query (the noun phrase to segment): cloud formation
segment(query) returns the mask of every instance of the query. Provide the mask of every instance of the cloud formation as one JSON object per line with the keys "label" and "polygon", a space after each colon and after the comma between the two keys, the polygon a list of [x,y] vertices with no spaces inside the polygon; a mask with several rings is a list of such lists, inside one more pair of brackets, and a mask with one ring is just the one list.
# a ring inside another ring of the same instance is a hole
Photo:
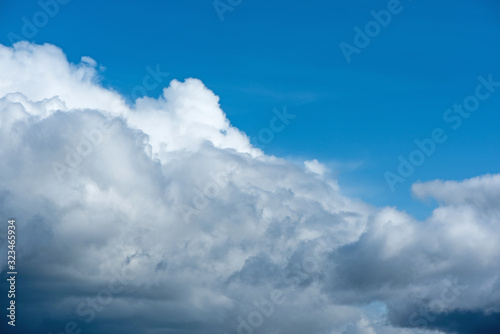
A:
{"label": "cloud formation", "polygon": [[[21,42],[11,47],[0,46],[0,200],[3,219],[13,215],[17,218],[20,293],[19,325],[24,333],[63,332],[70,328],[95,333],[330,333],[456,333],[499,332],[499,211],[500,175],[486,175],[463,181],[436,181],[414,184],[413,191],[419,198],[435,198],[440,204],[424,222],[394,208],[378,208],[343,195],[338,183],[316,159],[299,166],[278,157],[270,156],[251,145],[247,135],[232,126],[219,105],[219,98],[197,79],[173,80],[159,98],[139,98],[130,106],[120,94],[100,86],[96,61],[84,56],[79,64],[70,64],[59,47]],[[6,258],[0,257],[0,268],[6,268]]]}

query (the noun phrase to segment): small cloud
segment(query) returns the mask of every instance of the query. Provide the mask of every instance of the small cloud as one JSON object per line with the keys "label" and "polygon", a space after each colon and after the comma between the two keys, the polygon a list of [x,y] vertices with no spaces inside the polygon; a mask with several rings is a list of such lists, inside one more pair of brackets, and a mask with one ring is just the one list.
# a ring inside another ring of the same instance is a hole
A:
{"label": "small cloud", "polygon": [[83,56],[82,58],[81,56],[81,62],[86,64],[90,66],[91,67],[97,67],[97,62],[92,58],[87,56]]}
{"label": "small cloud", "polygon": [[317,159],[313,159],[315,160],[305,161],[304,163],[307,172],[309,172],[317,174],[323,176],[328,170],[328,168],[322,164],[320,163],[319,163]]}

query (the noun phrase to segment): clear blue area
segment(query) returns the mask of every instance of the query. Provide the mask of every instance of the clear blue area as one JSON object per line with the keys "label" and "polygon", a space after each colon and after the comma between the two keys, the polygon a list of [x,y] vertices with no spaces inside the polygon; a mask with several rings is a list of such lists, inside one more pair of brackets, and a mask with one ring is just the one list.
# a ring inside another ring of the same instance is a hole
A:
{"label": "clear blue area", "polygon": [[[105,67],[102,83],[129,97],[135,85],[140,85],[146,73],[146,65],[171,73],[169,79],[199,78],[221,98],[221,105],[233,124],[254,138],[270,122],[273,108],[286,108],[297,117],[264,148],[266,152],[298,161],[316,158],[334,169],[345,192],[377,205],[393,205],[424,218],[432,204],[418,202],[411,198],[410,187],[412,182],[436,179],[461,179],[500,171],[499,158],[500,87],[455,131],[443,119],[443,113],[455,103],[460,103],[476,89],[479,74],[500,81],[500,2],[493,0],[458,1],[402,0],[399,13],[391,15],[391,22],[347,63],[339,45],[342,41],[354,45],[355,25],[363,29],[373,18],[369,11],[386,9],[389,1],[343,0],[283,1],[245,0],[225,13],[221,22],[211,0],[153,1],[118,1],[72,0],[58,8],[58,12],[28,40],[38,43],[52,43],[63,48],[71,62],[79,62],[82,56],[90,56]],[[449,138],[403,183],[396,185],[392,193],[383,177],[386,170],[397,172],[398,155],[408,156],[415,148],[414,140],[428,138],[435,127],[443,128]],[[22,36],[23,16],[33,23],[33,16],[43,9],[37,1],[8,1],[0,2],[0,43],[9,45],[8,32]],[[151,96],[159,96],[161,87],[147,92]]]}

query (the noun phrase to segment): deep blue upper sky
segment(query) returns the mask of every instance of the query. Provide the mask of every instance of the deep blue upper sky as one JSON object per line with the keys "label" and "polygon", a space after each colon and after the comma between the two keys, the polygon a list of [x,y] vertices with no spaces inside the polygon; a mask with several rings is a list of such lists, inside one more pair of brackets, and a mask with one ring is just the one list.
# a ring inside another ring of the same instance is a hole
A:
{"label": "deep blue upper sky", "polygon": [[[500,80],[500,37],[499,2],[492,0],[461,1],[401,0],[400,13],[392,15],[391,22],[358,54],[353,54],[349,64],[338,46],[342,42],[353,44],[355,26],[362,28],[373,19],[369,12],[387,8],[389,1],[344,0],[288,1],[244,0],[220,19],[211,0],[153,1],[88,1],[70,0],[29,40],[39,43],[52,43],[62,48],[72,62],[79,62],[82,56],[89,56],[107,68],[102,74],[104,84],[129,97],[134,87],[141,84],[148,66],[171,73],[164,85],[172,79],[199,78],[221,98],[221,105],[232,123],[252,137],[269,124],[273,109],[285,107],[298,117],[265,148],[266,152],[298,161],[316,158],[336,171],[344,191],[378,205],[395,205],[421,217],[430,207],[412,200],[409,189],[412,182],[436,179],[464,179],[482,174],[499,172],[499,155],[500,87],[455,131],[443,119],[443,113],[455,103],[462,103],[467,96],[474,93],[480,75]],[[416,147],[413,140],[428,138],[435,127],[442,127],[449,138],[402,184],[397,184],[395,192],[391,192],[384,177],[385,170],[397,171],[399,154],[407,157]],[[0,21],[0,43],[10,45],[8,32],[22,36],[23,16],[33,23],[33,15],[43,10],[37,1],[8,1],[1,2]],[[162,92],[160,87],[147,93],[155,98]]]}

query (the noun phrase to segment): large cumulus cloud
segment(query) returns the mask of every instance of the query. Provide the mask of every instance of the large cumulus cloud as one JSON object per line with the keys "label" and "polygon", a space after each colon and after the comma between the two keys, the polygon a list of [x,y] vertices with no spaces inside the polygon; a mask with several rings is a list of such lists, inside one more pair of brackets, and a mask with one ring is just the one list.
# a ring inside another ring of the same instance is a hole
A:
{"label": "large cumulus cloud", "polygon": [[[498,271],[499,175],[489,175],[459,182],[437,181],[413,185],[415,196],[434,198],[441,204],[426,221],[420,221],[394,208],[377,208],[344,196],[328,170],[316,160],[299,165],[268,155],[251,145],[247,135],[232,126],[218,105],[218,97],[198,80],[172,81],[159,98],[140,98],[129,106],[121,95],[99,85],[95,63],[86,58],[79,64],[70,64],[60,48],[23,42],[10,47],[0,46],[0,197],[2,220],[14,215],[18,222],[19,320],[23,333],[60,332],[79,329],[83,332],[160,333],[420,333],[498,331]],[[6,258],[0,256],[0,267],[6,269]]]}

